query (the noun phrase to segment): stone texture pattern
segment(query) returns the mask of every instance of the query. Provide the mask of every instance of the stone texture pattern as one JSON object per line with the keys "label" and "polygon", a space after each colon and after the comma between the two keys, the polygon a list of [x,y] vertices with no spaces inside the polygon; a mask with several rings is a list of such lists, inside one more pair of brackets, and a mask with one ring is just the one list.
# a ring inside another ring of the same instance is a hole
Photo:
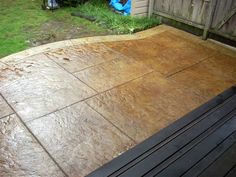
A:
{"label": "stone texture pattern", "polygon": [[124,41],[113,43],[105,43],[105,45],[111,48],[137,60],[159,72],[167,76],[171,75],[182,70],[214,55],[215,51],[205,47],[192,42],[167,31],[157,35],[155,35],[149,38],[140,40]]}
{"label": "stone texture pattern", "polygon": [[46,53],[46,55],[53,59],[53,60],[59,64],[64,68],[70,72],[74,72],[82,70],[87,68],[110,60],[117,59],[121,58],[121,55],[102,44],[98,43],[100,44],[89,44],[79,45],[71,47],[63,48],[52,51]]}
{"label": "stone texture pattern", "polygon": [[154,72],[143,77],[101,94],[86,101],[89,105],[99,112],[136,141],[140,142],[147,138],[159,130],[165,127],[172,122],[183,115],[192,110],[199,105],[203,103],[203,100],[194,93],[186,89],[182,89],[168,81],[158,74]]}
{"label": "stone texture pattern", "polygon": [[79,103],[39,119],[33,121],[27,124],[32,131],[39,139],[52,155],[68,175],[75,177],[87,175],[90,171],[94,170],[103,164],[107,162],[119,154],[130,148],[133,144],[133,142],[108,122],[99,114],[84,103]]}
{"label": "stone texture pattern", "polygon": [[150,136],[229,87],[236,84],[236,51],[213,42],[203,41],[198,37],[165,25],[132,35],[93,37],[63,41],[34,48],[0,59],[0,177],[37,176],[84,176],[126,150]]}
{"label": "stone texture pattern", "polygon": [[236,83],[236,58],[234,58],[230,56],[222,54],[219,54],[214,56],[203,62],[193,67],[191,67],[187,69],[182,72],[176,74],[169,78],[169,80],[173,81],[195,91],[197,94],[202,96],[205,98],[209,99],[224,91],[227,88],[231,86]]}
{"label": "stone texture pattern", "polygon": [[11,115],[0,120],[0,177],[11,177],[28,176],[37,177],[35,176],[54,177],[61,177],[65,176],[52,160],[50,159],[48,155],[31,135],[27,130],[21,123],[16,115]]}
{"label": "stone texture pattern", "polygon": [[65,71],[52,61],[44,55],[40,54],[31,57],[24,60],[12,60],[6,61],[7,65],[5,68],[1,68],[0,72],[3,77],[1,81],[0,90],[2,94],[9,102],[12,106],[22,118],[24,121],[28,121],[69,105],[96,94],[96,92]]}
{"label": "stone texture pattern", "polygon": [[2,118],[9,115],[13,113],[13,111],[5,101],[1,95],[0,96],[0,118]]}
{"label": "stone texture pattern", "polygon": [[79,72],[75,73],[76,78],[77,77],[85,83],[95,89],[96,91],[101,92],[110,89],[114,87],[125,83],[129,81],[144,75],[153,71],[152,69],[146,66],[141,63],[129,58],[123,56],[122,58],[110,61],[100,65],[95,66]]}

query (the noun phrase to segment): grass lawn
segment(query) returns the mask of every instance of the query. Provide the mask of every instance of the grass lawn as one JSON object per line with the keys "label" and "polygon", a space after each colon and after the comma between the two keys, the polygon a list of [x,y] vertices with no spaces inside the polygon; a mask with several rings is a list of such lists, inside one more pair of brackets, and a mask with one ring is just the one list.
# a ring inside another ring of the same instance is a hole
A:
{"label": "grass lawn", "polygon": [[75,9],[73,8],[62,8],[54,12],[41,10],[42,0],[0,0],[0,58],[5,56],[25,49],[31,47],[51,42],[73,38],[76,38],[84,36],[101,35],[109,33],[107,29],[101,27],[84,19],[73,17],[69,14]]}
{"label": "grass lawn", "polygon": [[[42,0],[0,0],[0,58],[19,51],[35,46],[57,41],[88,36],[112,34],[129,33],[147,28],[158,24],[157,19],[134,18],[121,16],[111,12],[107,5],[104,0],[90,0],[87,3],[76,8],[68,7],[55,10],[54,12],[41,10]],[[96,22],[91,22],[85,19],[71,16],[71,12],[79,12],[91,16],[96,16]]]}

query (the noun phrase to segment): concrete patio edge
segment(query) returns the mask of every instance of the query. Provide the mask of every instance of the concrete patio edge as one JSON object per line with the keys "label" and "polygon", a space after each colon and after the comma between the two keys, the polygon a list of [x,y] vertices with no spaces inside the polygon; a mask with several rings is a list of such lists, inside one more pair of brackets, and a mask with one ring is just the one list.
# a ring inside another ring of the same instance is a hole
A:
{"label": "concrete patio edge", "polygon": [[[189,33],[183,31],[167,25],[162,24],[158,26],[142,31],[132,34],[117,35],[97,36],[80,38],[61,41],[50,43],[43,45],[27,49],[23,51],[12,54],[2,58],[0,58],[0,62],[2,62],[6,61],[10,59],[21,59],[52,50],[52,49],[56,49],[60,48],[73,46],[87,44],[95,43],[108,42],[122,41],[135,40],[142,39],[155,35],[159,34],[166,31],[172,30],[177,31],[178,36],[179,34],[181,37],[184,32],[185,34],[184,38],[191,38],[193,41],[193,35]],[[223,50],[223,51],[227,50],[229,55],[235,56],[235,53],[236,49],[232,47],[216,41],[210,39],[206,41],[208,41],[214,46],[212,47],[218,46],[218,50]],[[195,36],[194,41],[198,44],[206,42],[199,37]]]}
{"label": "concrete patio edge", "polygon": [[80,38],[61,41],[50,43],[43,45],[27,49],[23,51],[12,54],[7,56],[0,59],[0,62],[4,62],[6,60],[13,59],[18,58],[16,59],[21,59],[35,55],[40,53],[49,51],[50,50],[55,49],[72,46],[84,44],[95,43],[105,42],[122,41],[128,40],[143,39],[150,36],[161,33],[169,29],[171,27],[164,25],[159,25],[159,26],[139,32],[132,34],[117,35],[97,36]]}

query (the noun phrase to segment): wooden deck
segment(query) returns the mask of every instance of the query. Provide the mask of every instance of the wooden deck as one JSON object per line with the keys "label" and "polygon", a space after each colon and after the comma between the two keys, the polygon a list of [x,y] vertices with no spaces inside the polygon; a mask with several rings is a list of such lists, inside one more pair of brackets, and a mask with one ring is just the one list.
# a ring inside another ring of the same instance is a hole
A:
{"label": "wooden deck", "polygon": [[212,177],[210,176],[219,177],[231,177],[236,176],[236,87],[232,87],[205,104],[193,111],[143,142],[105,165],[92,173],[87,177],[98,177],[113,176],[128,177],[151,176],[160,176],[167,177],[182,176],[187,177],[191,176]]}

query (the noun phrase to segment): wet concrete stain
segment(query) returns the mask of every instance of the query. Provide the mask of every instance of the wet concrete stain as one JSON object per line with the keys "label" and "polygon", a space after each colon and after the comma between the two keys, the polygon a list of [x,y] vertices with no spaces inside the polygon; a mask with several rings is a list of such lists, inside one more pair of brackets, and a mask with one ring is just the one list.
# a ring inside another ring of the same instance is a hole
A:
{"label": "wet concrete stain", "polygon": [[57,177],[61,177],[65,176],[57,166],[50,158],[48,155],[31,135],[20,121],[18,117],[14,114],[1,119],[0,120],[0,177],[19,176],[43,176],[50,177],[52,176]]}
{"label": "wet concrete stain", "polygon": [[210,43],[202,41],[196,37],[168,27],[166,31],[144,39],[126,41],[83,44],[53,50],[21,59],[15,57],[6,59],[0,62],[0,171],[0,176],[83,176],[155,133],[224,90],[236,83],[236,53]]}

